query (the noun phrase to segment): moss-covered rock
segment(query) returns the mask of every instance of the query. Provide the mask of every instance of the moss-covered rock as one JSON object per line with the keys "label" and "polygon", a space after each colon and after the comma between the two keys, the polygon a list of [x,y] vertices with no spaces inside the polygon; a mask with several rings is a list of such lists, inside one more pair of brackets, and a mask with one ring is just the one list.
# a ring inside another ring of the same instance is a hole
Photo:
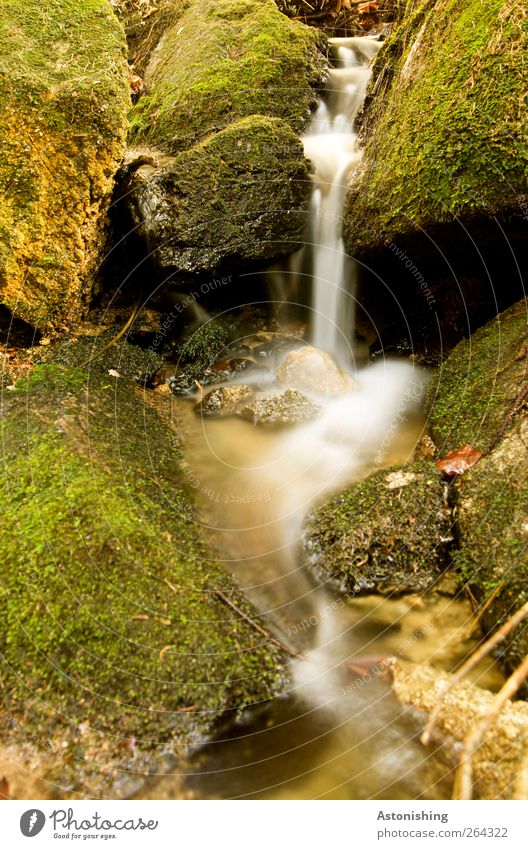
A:
{"label": "moss-covered rock", "polygon": [[524,56],[528,47],[528,25],[524,9],[514,0],[425,0],[407,3],[407,14],[378,56],[374,85],[378,92],[367,124],[370,129],[360,179],[353,187],[348,202],[345,227],[350,245],[359,251],[395,239],[408,232],[478,213],[491,215],[509,212],[522,217],[522,202],[527,189],[528,157],[528,130],[525,119],[526,93]]}
{"label": "moss-covered rock", "polygon": [[448,561],[446,554],[451,538],[451,516],[446,504],[444,486],[438,472],[430,462],[419,461],[408,466],[380,470],[362,482],[355,485],[315,512],[310,521],[307,540],[315,567],[324,577],[336,580],[346,592],[354,595],[373,592],[392,594],[428,591],[437,584]]}
{"label": "moss-covered rock", "polygon": [[[431,427],[441,454],[469,443],[486,454],[472,469],[456,480],[452,487],[452,500],[456,504],[458,549],[454,562],[462,578],[479,604],[484,604],[493,592],[494,598],[481,619],[487,632],[494,630],[525,601],[528,575],[528,527],[526,520],[528,501],[528,468],[526,402],[528,387],[527,333],[528,329],[527,301],[523,300],[491,322],[455,348],[432,380],[429,393]],[[510,670],[528,652],[528,637],[521,627],[501,649],[505,666]]]}
{"label": "moss-covered rock", "polygon": [[188,273],[212,272],[229,262],[256,262],[291,253],[302,239],[306,220],[305,206],[310,190],[308,163],[304,156],[301,142],[287,124],[279,119],[255,115],[238,121],[168,161],[154,157],[154,164],[140,164],[129,173],[124,189],[137,231],[145,240],[159,266]]}
{"label": "moss-covered rock", "polygon": [[357,296],[386,346],[403,341],[434,359],[434,353],[445,351],[523,295],[522,281],[527,269],[525,250],[528,183],[528,128],[524,117],[526,110],[525,58],[528,45],[528,25],[524,9],[513,0],[404,0],[405,13],[377,56],[362,126],[364,154],[348,195],[344,213],[344,238],[349,251],[360,259],[365,276]]}
{"label": "moss-covered rock", "polygon": [[123,153],[129,95],[123,31],[106,0],[52,0],[47,4],[32,0],[3,0],[0,9],[0,300],[17,316],[41,328],[59,327],[78,320],[92,287],[91,277],[101,256],[105,214],[113,187],[113,177]]}
{"label": "moss-covered rock", "polygon": [[158,148],[172,154],[188,148],[211,133],[224,128],[236,120],[257,114],[285,119],[297,133],[303,128],[316,101],[315,89],[320,86],[325,70],[325,60],[320,50],[324,38],[316,30],[290,20],[280,13],[273,0],[191,0],[173,3],[173,17],[151,58],[145,74],[145,93],[131,112],[131,144]]}
{"label": "moss-covered rock", "polygon": [[[459,549],[453,563],[480,606],[491,600],[481,619],[486,632],[491,633],[528,600],[528,420],[525,410],[500,444],[457,482],[454,497],[457,508],[457,521]],[[525,625],[520,625],[499,648],[499,656],[506,670],[510,672],[528,655],[528,634]]]}
{"label": "moss-covered rock", "polygon": [[208,733],[219,719],[274,693],[283,675],[278,651],[226,606],[216,591],[224,592],[244,610],[249,608],[227,574],[213,561],[204,544],[178,468],[179,444],[168,421],[148,404],[140,389],[99,373],[45,364],[3,396],[0,563],[2,595],[0,638],[3,659],[0,671],[4,704],[12,719],[5,746],[19,735],[35,734],[43,748],[33,747],[32,772],[51,782],[53,795],[128,795],[145,772],[159,767],[164,751],[176,754],[199,734]]}
{"label": "moss-covered rock", "polygon": [[431,382],[428,390],[429,422],[436,442],[442,454],[468,443],[484,452],[499,438],[517,398],[528,378],[528,303],[523,299],[457,346],[438,369]]}
{"label": "moss-covered rock", "polygon": [[88,372],[100,372],[133,380],[143,385],[150,382],[163,365],[163,358],[154,351],[131,344],[124,338],[119,338],[120,328],[112,327],[95,336],[80,335],[75,338],[57,343],[50,347],[31,349],[30,360],[36,364],[51,363],[73,368],[82,368]]}

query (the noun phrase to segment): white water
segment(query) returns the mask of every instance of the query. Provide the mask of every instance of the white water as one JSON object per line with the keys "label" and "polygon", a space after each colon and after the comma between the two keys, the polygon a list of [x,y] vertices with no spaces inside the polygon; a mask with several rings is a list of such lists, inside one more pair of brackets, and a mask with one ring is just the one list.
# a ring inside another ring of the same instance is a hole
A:
{"label": "white water", "polygon": [[354,322],[355,264],[346,254],[342,237],[343,207],[352,172],[361,155],[354,130],[354,122],[364,97],[370,74],[369,62],[382,44],[374,37],[331,39],[340,66],[330,71],[327,101],[322,100],[303,141],[307,157],[311,160],[315,168],[309,227],[312,262],[311,275],[313,280],[311,340],[315,346],[329,352],[343,365],[351,360],[350,337]]}

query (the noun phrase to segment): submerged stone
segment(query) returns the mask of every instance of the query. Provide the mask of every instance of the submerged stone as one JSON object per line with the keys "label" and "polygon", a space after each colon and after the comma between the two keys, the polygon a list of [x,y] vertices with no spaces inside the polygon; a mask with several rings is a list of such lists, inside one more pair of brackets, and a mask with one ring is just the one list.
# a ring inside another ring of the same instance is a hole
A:
{"label": "submerged stone", "polygon": [[321,408],[296,390],[290,389],[281,394],[258,398],[240,408],[238,412],[240,416],[256,425],[293,425],[309,421],[321,414]]}
{"label": "submerged stone", "polygon": [[288,353],[277,370],[277,382],[281,385],[291,387],[298,390],[328,396],[335,396],[355,390],[355,381],[339,367],[331,355],[311,346],[304,346]]}
{"label": "submerged stone", "polygon": [[199,403],[195,407],[195,412],[199,415],[207,417],[216,417],[220,418],[230,416],[235,414],[241,405],[253,396],[254,392],[251,387],[242,384],[222,387],[219,387],[207,393]]}

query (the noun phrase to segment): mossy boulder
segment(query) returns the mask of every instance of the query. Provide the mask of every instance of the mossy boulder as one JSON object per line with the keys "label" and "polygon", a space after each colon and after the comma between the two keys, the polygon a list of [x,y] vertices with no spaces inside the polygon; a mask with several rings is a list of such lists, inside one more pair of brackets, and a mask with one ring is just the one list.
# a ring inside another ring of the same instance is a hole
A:
{"label": "mossy boulder", "polygon": [[445,350],[486,321],[521,296],[528,189],[528,127],[525,119],[526,107],[525,55],[528,48],[528,24],[524,8],[513,0],[409,0],[403,3],[405,13],[377,56],[363,120],[364,155],[348,195],[344,215],[344,235],[348,249],[374,274],[368,274],[360,298],[389,342],[395,329],[419,348]]}
{"label": "mossy boulder", "polygon": [[348,201],[346,225],[349,241],[356,249],[397,237],[401,234],[479,212],[492,215],[507,211],[522,215],[519,205],[527,190],[528,158],[528,130],[525,119],[526,92],[524,58],[528,45],[528,24],[522,7],[512,0],[425,0],[407,3],[408,13],[378,56],[377,70],[387,81],[382,95],[376,97],[368,123],[370,129],[360,179],[353,187]]}
{"label": "mossy boulder", "polygon": [[[483,452],[485,457],[452,484],[451,498],[456,507],[458,550],[455,555],[454,564],[480,607],[493,593],[493,601],[486,609],[481,620],[487,632],[491,632],[528,599],[528,527],[526,520],[528,501],[528,469],[526,401],[528,394],[528,367],[527,350],[528,316],[526,300],[522,300],[455,348],[434,377],[429,390],[430,422],[434,437],[441,453],[469,444]],[[528,651],[526,630],[521,626],[501,648],[501,656],[507,669],[511,670]]]}
{"label": "mossy boulder", "polygon": [[515,406],[515,401],[528,379],[528,302],[523,299],[456,346],[432,378],[428,391],[429,421],[433,436],[441,454],[469,444],[483,452],[493,446],[509,422],[509,416]]}
{"label": "mossy boulder", "polygon": [[318,509],[311,518],[307,534],[307,544],[311,560],[320,576],[337,582],[344,591],[353,595],[375,592],[392,595],[410,592],[424,592],[435,587],[449,562],[447,555],[452,536],[450,511],[446,505],[445,487],[434,465],[423,460],[406,466],[380,470]]}
{"label": "mossy boulder", "polygon": [[145,54],[151,52],[145,73],[145,92],[130,112],[130,152],[124,174],[121,192],[137,230],[159,268],[178,274],[214,273],[225,266],[237,271],[249,264],[267,262],[292,252],[302,243],[310,189],[309,166],[298,136],[309,120],[327,71],[323,34],[283,15],[272,0],[190,0],[186,3],[166,0],[145,32],[143,47],[138,37],[137,22],[131,27],[133,53],[145,61]]}
{"label": "mossy boulder", "polygon": [[18,757],[46,782],[51,795],[123,796],[135,791],[148,771],[162,768],[165,756],[179,754],[222,719],[275,693],[284,676],[280,654],[224,603],[217,590],[251,616],[251,608],[205,546],[178,464],[180,447],[165,407],[155,410],[139,387],[94,371],[43,364],[3,397],[0,563],[2,594],[0,631],[3,707],[10,717],[9,732],[3,732],[5,749],[20,742]]}
{"label": "mossy boulder", "polygon": [[155,156],[150,164],[142,164],[143,157],[129,170],[124,189],[138,234],[144,238],[158,266],[188,273],[213,272],[230,262],[235,264],[262,261],[292,252],[302,239],[306,218],[305,205],[310,189],[309,171],[300,140],[284,121],[263,116],[251,116],[236,122],[168,161]]}
{"label": "mossy boulder", "polygon": [[[528,600],[528,419],[525,410],[498,446],[458,481],[454,493],[456,508],[459,550],[453,562],[462,579],[469,587],[479,607],[491,600],[483,614],[481,621],[486,633],[492,633]],[[528,634],[524,623],[516,629],[498,649],[498,655],[507,672],[511,672],[528,655]]]}
{"label": "mossy boulder", "polygon": [[17,316],[41,329],[60,328],[78,320],[92,290],[92,277],[103,252],[105,215],[113,188],[113,178],[123,154],[129,98],[126,52],[123,31],[106,0],[53,0],[47,4],[31,0],[3,0],[0,13],[0,300]]}
{"label": "mossy boulder", "polygon": [[[273,0],[191,0],[172,4],[173,16],[151,58],[145,73],[145,93],[131,112],[131,144],[158,148],[171,154],[190,148],[198,141],[240,119],[257,114],[284,119],[297,134],[303,129],[316,102],[316,89],[321,86],[327,64],[321,51],[325,39],[317,30],[290,20],[280,12]],[[166,3],[161,12],[168,15]]]}

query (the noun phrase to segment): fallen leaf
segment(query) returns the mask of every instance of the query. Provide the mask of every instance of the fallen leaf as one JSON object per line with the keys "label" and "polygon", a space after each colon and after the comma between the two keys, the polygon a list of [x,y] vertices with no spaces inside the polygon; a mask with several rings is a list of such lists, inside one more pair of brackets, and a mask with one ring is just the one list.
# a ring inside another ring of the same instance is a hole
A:
{"label": "fallen leaf", "polygon": [[134,615],[132,618],[133,621],[147,621],[149,618],[149,616],[145,614],[137,614],[139,615]]}
{"label": "fallen leaf", "polygon": [[164,655],[172,646],[170,645],[166,645],[160,650],[159,655],[159,659],[162,660]]}
{"label": "fallen leaf", "polygon": [[466,444],[455,450],[448,453],[446,456],[435,461],[435,465],[446,475],[450,477],[462,474],[478,462],[484,454],[468,444]]}
{"label": "fallen leaf", "polygon": [[140,96],[143,92],[144,88],[144,84],[143,80],[139,75],[135,74],[131,74],[130,79],[130,90],[132,95]]}

